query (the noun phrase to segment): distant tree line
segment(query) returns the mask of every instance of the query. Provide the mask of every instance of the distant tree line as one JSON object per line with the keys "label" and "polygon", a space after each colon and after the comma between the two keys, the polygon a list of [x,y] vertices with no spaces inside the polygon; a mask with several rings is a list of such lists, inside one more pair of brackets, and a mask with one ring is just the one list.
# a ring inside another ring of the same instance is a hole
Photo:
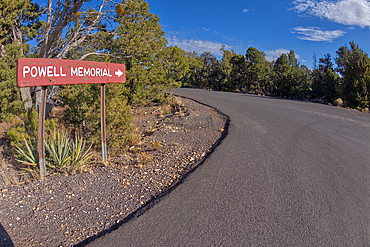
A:
{"label": "distant tree line", "polygon": [[223,55],[221,60],[217,60],[211,53],[205,52],[199,56],[194,53],[183,52],[183,59],[187,61],[187,71],[180,80],[183,87],[192,87],[231,92],[245,92],[268,95],[291,99],[314,100],[326,103],[332,103],[339,98],[345,106],[362,110],[369,108],[370,79],[369,68],[369,57],[353,40],[348,46],[344,45],[336,52],[337,56],[333,59],[329,53],[318,59],[314,53],[312,70],[298,62],[293,50],[286,54],[284,53],[273,62],[267,61],[264,53],[252,47],[248,48],[245,55],[237,54],[233,51],[225,50],[225,46],[221,48]]}

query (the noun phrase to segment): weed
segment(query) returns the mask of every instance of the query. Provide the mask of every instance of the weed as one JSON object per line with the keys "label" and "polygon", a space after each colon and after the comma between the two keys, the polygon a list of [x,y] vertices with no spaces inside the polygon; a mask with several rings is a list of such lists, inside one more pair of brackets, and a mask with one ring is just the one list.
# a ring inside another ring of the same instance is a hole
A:
{"label": "weed", "polygon": [[139,156],[137,160],[137,166],[141,167],[144,166],[150,162],[153,158],[153,156],[147,152],[140,152]]}
{"label": "weed", "polygon": [[183,106],[183,104],[181,98],[177,98],[173,97],[167,103],[162,106],[158,115],[161,119],[162,118],[167,115],[171,114],[175,114],[176,112],[180,112]]}
{"label": "weed", "polygon": [[151,141],[150,144],[150,148],[154,151],[158,150],[162,147],[162,143],[159,141]]}
{"label": "weed", "polygon": [[173,100],[170,104],[172,112],[173,113],[180,112],[182,107],[183,107],[182,101],[181,98],[175,98],[175,100]]}

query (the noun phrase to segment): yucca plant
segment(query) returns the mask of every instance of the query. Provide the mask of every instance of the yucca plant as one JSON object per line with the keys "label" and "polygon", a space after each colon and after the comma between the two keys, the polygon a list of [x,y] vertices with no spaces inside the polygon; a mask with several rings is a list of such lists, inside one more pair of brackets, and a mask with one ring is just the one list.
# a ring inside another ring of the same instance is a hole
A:
{"label": "yucca plant", "polygon": [[81,136],[77,135],[74,142],[72,142],[71,157],[70,169],[72,169],[80,167],[89,164],[89,160],[92,156],[92,152],[91,154],[90,150],[92,146],[91,144],[85,151],[86,144],[86,140],[84,140]]}
{"label": "yucca plant", "polygon": [[54,131],[51,135],[48,141],[45,142],[45,146],[48,152],[48,154],[46,157],[47,161],[47,166],[51,168],[57,172],[66,172],[67,168],[71,161],[71,155],[70,157],[71,150],[70,139],[67,135],[66,133],[58,131]]}
{"label": "yucca plant", "polygon": [[35,150],[30,139],[28,142],[24,136],[23,135],[25,150],[21,149],[20,145],[15,145],[15,150],[17,159],[16,160],[25,165],[33,167],[37,167],[39,162],[39,159],[37,150]]}
{"label": "yucca plant", "polygon": [[[73,140],[64,132],[55,130],[47,136],[45,141],[46,153],[46,166],[50,172],[71,174],[73,169],[89,164],[92,154],[90,150],[92,146],[86,147],[86,140],[78,135]],[[33,174],[38,170],[39,159],[37,150],[34,149],[30,140],[27,140],[24,136],[24,145],[15,145],[15,152],[19,162],[28,166],[29,167],[23,169]]]}
{"label": "yucca plant", "polygon": [[[15,150],[15,154],[17,158],[16,160],[23,164],[27,166],[20,169],[27,171],[25,172],[27,173],[21,173],[18,175],[31,174],[34,178],[39,179],[41,178],[39,172],[39,159],[37,150],[33,147],[32,142],[29,138],[28,140],[23,136],[24,141],[24,145],[19,145],[15,144],[14,146]],[[21,149],[22,146],[25,150]]]}

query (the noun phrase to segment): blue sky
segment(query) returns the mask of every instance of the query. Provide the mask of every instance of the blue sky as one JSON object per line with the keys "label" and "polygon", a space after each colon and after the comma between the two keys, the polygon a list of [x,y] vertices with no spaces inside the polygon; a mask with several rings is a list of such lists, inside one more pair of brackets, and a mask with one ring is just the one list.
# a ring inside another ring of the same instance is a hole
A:
{"label": "blue sky", "polygon": [[[370,0],[260,0],[256,1],[246,0],[230,0],[226,1],[216,0],[146,0],[150,5],[150,12],[159,16],[161,20],[160,24],[170,45],[175,45],[187,51],[195,51],[199,54],[208,51],[221,59],[221,46],[225,45],[227,50],[233,50],[239,54],[245,54],[248,47],[254,47],[266,53],[266,58],[270,61],[293,49],[299,62],[313,69],[313,57],[314,52],[319,59],[329,52],[334,58],[339,47],[346,45],[351,41],[355,41],[365,52],[370,53]],[[48,0],[34,0],[42,6],[46,6]],[[102,1],[93,0],[90,4]]]}
{"label": "blue sky", "polygon": [[254,47],[266,53],[266,58],[270,61],[284,53],[294,50],[299,62],[311,68],[313,67],[313,52],[320,58],[329,52],[334,58],[339,47],[347,44],[351,41],[355,41],[365,52],[370,53],[370,2],[366,0],[298,0],[294,1],[280,0],[237,1],[233,0],[226,1],[216,0],[211,1],[201,0],[189,0],[185,1],[169,0],[148,0],[150,11],[160,17],[162,26],[170,45],[175,45],[187,51],[195,51],[199,54],[208,51],[220,58],[221,54],[220,48],[224,44],[228,50],[233,50],[237,53],[244,54],[249,47]]}

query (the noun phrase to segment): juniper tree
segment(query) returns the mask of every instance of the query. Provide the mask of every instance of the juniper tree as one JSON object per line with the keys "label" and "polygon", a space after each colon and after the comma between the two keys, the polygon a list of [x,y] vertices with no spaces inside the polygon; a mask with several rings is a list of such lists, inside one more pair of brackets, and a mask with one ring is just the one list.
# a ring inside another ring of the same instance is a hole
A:
{"label": "juniper tree", "polygon": [[29,46],[24,43],[34,38],[36,34],[36,30],[40,27],[40,22],[38,21],[39,13],[39,6],[29,0],[0,0],[0,81],[1,97],[1,101],[0,105],[1,109],[1,115],[4,116],[10,114],[8,110],[13,109],[13,113],[19,113],[21,109],[18,107],[14,108],[15,105],[20,106],[19,97],[20,94],[22,101],[23,99],[25,109],[30,109],[32,105],[31,93],[29,88],[23,88],[19,89],[16,85],[16,75],[16,60],[28,54]]}
{"label": "juniper tree", "polygon": [[341,46],[337,52],[337,56],[335,59],[337,66],[337,70],[340,74],[342,76],[341,81],[343,88],[343,95],[345,102],[347,106],[355,108],[362,109],[369,106],[369,97],[370,83],[369,64],[370,62],[367,54],[356,44],[352,41],[349,48],[346,46]]}
{"label": "juniper tree", "polygon": [[130,103],[135,104],[144,104],[152,99],[162,99],[165,89],[171,87],[171,83],[166,79],[166,75],[163,70],[162,57],[167,41],[164,37],[164,32],[159,24],[160,18],[149,11],[149,5],[146,1],[140,0],[126,0],[116,7],[116,21],[118,25],[113,35],[108,35],[106,45],[108,53],[116,55],[111,61],[126,64],[127,79],[126,83],[122,85],[121,92]]}

